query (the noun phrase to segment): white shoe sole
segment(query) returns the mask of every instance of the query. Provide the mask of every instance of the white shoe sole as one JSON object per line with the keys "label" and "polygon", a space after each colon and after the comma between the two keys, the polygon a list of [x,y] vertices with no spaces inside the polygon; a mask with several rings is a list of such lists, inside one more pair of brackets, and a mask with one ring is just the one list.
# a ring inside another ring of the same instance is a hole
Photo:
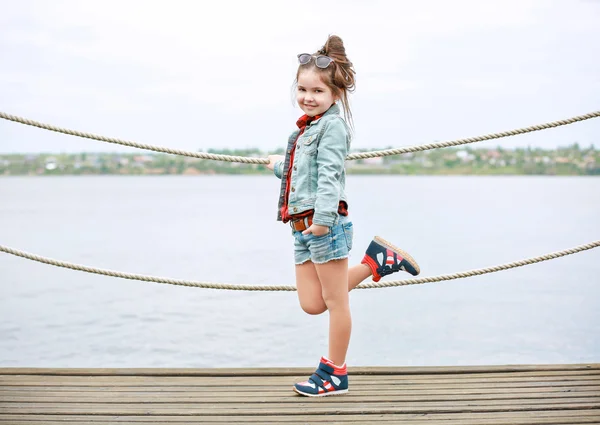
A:
{"label": "white shoe sole", "polygon": [[293,387],[293,390],[297,393],[304,396],[313,397],[320,397],[334,395],[339,395],[343,394],[348,393],[348,389],[321,393],[322,394],[312,394],[303,392],[299,390],[295,387]]}

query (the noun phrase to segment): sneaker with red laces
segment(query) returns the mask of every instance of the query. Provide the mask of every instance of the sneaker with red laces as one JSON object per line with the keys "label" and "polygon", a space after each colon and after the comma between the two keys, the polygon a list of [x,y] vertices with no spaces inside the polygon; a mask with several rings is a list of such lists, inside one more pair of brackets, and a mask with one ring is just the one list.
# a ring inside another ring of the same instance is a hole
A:
{"label": "sneaker with red laces", "polygon": [[420,269],[417,263],[410,255],[381,238],[377,235],[368,247],[365,255],[361,263],[370,266],[372,273],[373,281],[378,282],[384,276],[400,271],[405,271],[414,276],[416,276],[420,273]]}
{"label": "sneaker with red laces", "polygon": [[296,383],[293,388],[295,392],[301,395],[312,397],[316,397],[343,394],[348,392],[348,377],[346,363],[341,367],[334,365],[332,361],[324,357],[322,357],[319,365],[314,374],[309,377],[307,381]]}

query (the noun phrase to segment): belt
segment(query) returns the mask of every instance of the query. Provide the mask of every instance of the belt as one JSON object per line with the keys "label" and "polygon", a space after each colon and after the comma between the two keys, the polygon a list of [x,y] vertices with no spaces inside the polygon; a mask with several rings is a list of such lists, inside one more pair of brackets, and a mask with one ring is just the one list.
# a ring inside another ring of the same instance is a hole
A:
{"label": "belt", "polygon": [[291,227],[296,231],[302,232],[303,231],[307,229],[312,225],[313,221],[313,215],[311,215],[306,217],[297,219],[292,219],[290,222]]}

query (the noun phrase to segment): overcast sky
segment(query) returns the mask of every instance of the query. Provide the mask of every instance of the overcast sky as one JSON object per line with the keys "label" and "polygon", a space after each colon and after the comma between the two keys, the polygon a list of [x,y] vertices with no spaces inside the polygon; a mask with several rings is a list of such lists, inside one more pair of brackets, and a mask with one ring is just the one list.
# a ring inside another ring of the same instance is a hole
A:
{"label": "overcast sky", "polygon": [[[341,36],[357,72],[357,91],[351,98],[356,130],[353,148],[397,147],[478,135],[542,123],[600,110],[600,0],[548,0],[300,1],[126,1],[70,1],[0,0],[0,111],[72,129],[187,150],[256,147],[266,150],[284,146],[302,111],[291,102],[297,53],[319,50],[329,33]],[[132,151],[119,146],[54,133],[0,119],[0,152],[69,152]],[[541,146],[550,148],[575,143],[600,147],[600,118],[556,129],[478,144],[483,147]]]}

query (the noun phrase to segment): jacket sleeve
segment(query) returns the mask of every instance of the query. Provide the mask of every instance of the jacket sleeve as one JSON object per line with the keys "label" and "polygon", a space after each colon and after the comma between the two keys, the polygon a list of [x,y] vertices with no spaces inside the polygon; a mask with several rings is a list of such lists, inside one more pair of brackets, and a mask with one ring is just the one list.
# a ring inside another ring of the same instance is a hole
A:
{"label": "jacket sleeve", "polygon": [[274,170],[273,170],[276,177],[278,177],[280,180],[282,177],[284,161],[277,161],[274,165]]}
{"label": "jacket sleeve", "polygon": [[347,131],[344,123],[339,118],[326,123],[322,136],[319,142],[317,153],[317,190],[313,223],[320,225],[329,227],[333,226],[338,214],[339,199],[341,187],[340,179],[344,170],[348,147],[347,146]]}

